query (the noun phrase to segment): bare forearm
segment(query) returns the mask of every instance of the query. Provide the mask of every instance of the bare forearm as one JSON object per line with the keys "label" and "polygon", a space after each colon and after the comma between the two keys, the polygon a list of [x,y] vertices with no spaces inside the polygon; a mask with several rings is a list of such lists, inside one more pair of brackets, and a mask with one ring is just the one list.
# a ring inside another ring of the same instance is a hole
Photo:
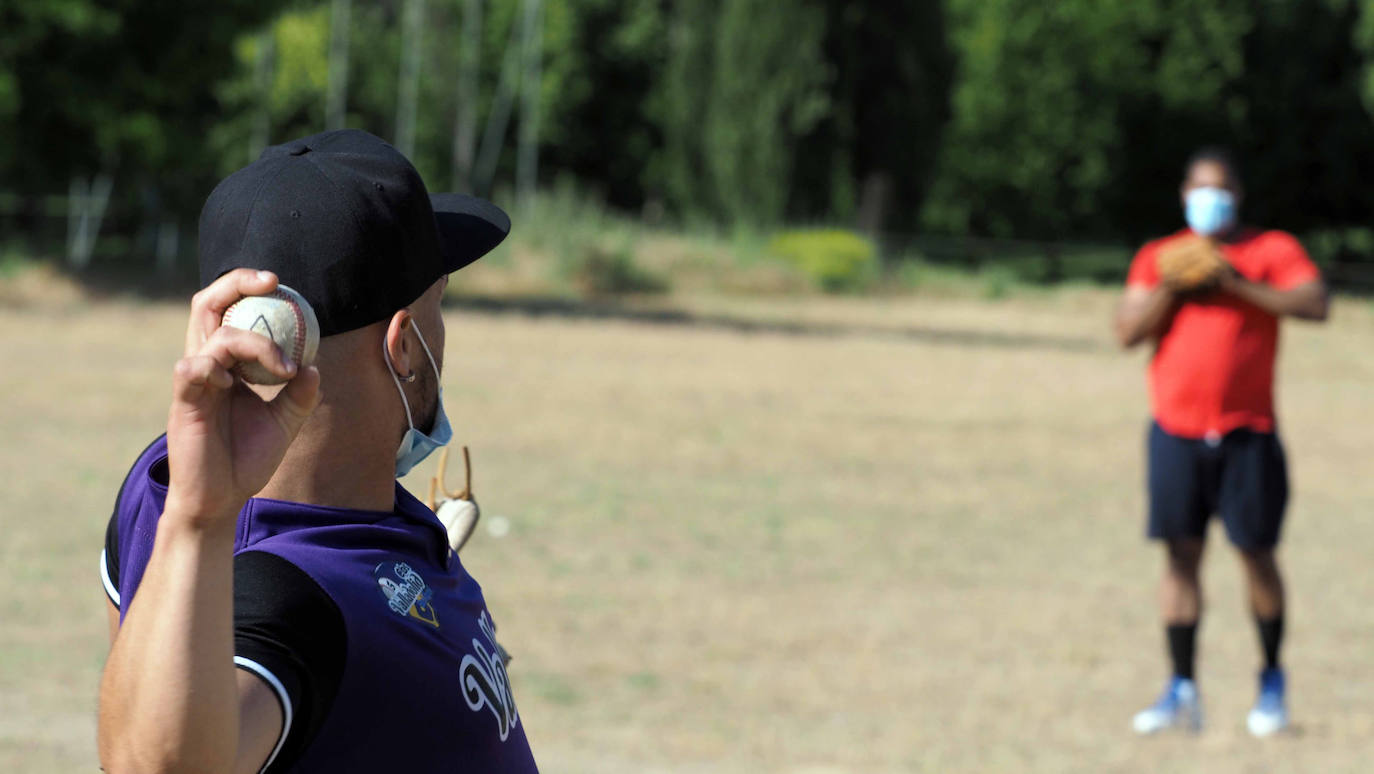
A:
{"label": "bare forearm", "polygon": [[230,528],[200,529],[186,525],[185,518],[169,509],[163,516],[145,574],[110,654],[101,685],[99,736],[100,757],[108,772],[228,772],[234,764],[238,741],[239,704],[233,660],[232,581],[233,518],[226,521]]}
{"label": "bare forearm", "polygon": [[1277,316],[1292,316],[1297,318],[1318,321],[1325,320],[1328,313],[1328,295],[1323,282],[1313,282],[1291,289],[1281,290],[1265,284],[1253,282],[1238,276],[1231,276],[1224,281],[1221,290]]}
{"label": "bare forearm", "polygon": [[1139,296],[1131,295],[1124,300],[1117,312],[1115,320],[1115,330],[1119,343],[1126,348],[1132,347],[1146,340],[1158,338],[1169,325],[1178,306],[1177,295],[1162,286],[1150,290],[1147,295]]}

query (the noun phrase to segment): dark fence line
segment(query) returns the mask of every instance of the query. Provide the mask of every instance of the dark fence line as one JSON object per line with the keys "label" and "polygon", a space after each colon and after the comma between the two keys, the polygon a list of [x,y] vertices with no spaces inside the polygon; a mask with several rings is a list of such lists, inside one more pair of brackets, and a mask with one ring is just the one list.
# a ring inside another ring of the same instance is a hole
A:
{"label": "dark fence line", "polygon": [[[1050,284],[1066,281],[1088,281],[1100,283],[1119,283],[1124,281],[1131,261],[1139,245],[1125,243],[1035,240],[887,233],[879,239],[889,262],[913,259],[975,271],[1004,271],[1023,281]],[[1374,235],[1364,228],[1342,231],[1328,231],[1298,236],[1333,288],[1363,294],[1374,293]]]}
{"label": "dark fence line", "polygon": [[[135,205],[130,200],[112,197],[101,213],[91,255],[81,262],[74,261],[73,246],[80,247],[79,212],[73,210],[71,197],[59,195],[25,196],[0,191],[0,250],[5,254],[59,261],[76,270],[90,267],[107,272],[153,272],[168,276],[194,273],[195,224],[168,219],[154,208]],[[889,266],[913,259],[974,272],[1000,272],[1023,282],[1048,284],[1077,280],[1111,285],[1123,281],[1137,245],[1124,242],[1031,240],[886,232],[877,240]],[[1348,292],[1374,295],[1374,229],[1344,229],[1299,236],[1334,288]]]}

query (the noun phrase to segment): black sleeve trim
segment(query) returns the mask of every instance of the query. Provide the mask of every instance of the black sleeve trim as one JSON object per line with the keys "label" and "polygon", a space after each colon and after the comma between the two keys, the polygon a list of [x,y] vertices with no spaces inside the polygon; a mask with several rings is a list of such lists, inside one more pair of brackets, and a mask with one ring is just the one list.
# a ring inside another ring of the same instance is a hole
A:
{"label": "black sleeve trim", "polygon": [[119,550],[117,532],[117,520],[118,514],[116,509],[107,526],[105,544],[101,554],[100,565],[102,582],[107,596],[116,609],[120,608],[121,598],[119,590]]}
{"label": "black sleeve trim", "polygon": [[234,557],[235,664],[263,678],[283,704],[284,734],[263,772],[285,772],[292,767],[316,735],[334,702],[342,676],[346,654],[346,633],[342,614],[332,598],[305,572],[280,556],[260,551],[246,551]]}

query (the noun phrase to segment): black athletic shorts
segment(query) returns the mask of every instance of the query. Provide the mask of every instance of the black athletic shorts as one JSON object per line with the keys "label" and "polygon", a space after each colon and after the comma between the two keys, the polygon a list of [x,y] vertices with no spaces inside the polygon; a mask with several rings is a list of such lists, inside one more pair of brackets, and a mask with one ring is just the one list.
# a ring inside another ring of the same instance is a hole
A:
{"label": "black athletic shorts", "polygon": [[1284,452],[1277,434],[1238,430],[1213,440],[1198,440],[1172,436],[1152,422],[1148,436],[1149,538],[1167,540],[1204,537],[1210,516],[1217,513],[1222,519],[1231,542],[1241,550],[1271,549],[1278,541],[1288,497],[1288,479]]}

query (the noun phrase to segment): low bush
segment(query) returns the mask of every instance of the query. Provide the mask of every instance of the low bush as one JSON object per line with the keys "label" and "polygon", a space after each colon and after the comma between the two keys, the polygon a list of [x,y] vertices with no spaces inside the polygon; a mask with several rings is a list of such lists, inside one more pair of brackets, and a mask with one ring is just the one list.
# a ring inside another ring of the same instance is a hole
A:
{"label": "low bush", "polygon": [[597,296],[643,293],[664,293],[670,288],[666,278],[643,268],[636,263],[631,249],[627,246],[612,248],[593,242],[587,242],[570,257],[567,268],[569,278],[580,291],[588,295]]}
{"label": "low bush", "polygon": [[840,229],[809,229],[783,232],[773,237],[769,244],[769,252],[799,267],[818,287],[827,292],[844,292],[861,290],[871,285],[878,276],[879,267],[875,248],[867,239],[853,232]]}

